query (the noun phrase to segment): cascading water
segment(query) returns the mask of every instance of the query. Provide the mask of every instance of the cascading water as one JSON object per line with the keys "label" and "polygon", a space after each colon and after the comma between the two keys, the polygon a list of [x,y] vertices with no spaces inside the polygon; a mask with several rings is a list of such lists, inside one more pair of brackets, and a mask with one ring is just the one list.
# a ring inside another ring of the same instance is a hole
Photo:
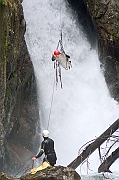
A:
{"label": "cascading water", "polygon": [[[37,80],[38,88],[40,119],[41,130],[48,128],[50,132],[50,137],[54,139],[56,152],[58,157],[57,165],[68,165],[71,161],[75,159],[78,154],[78,151],[81,146],[87,142],[97,137],[111,125],[119,116],[119,104],[110,97],[103,75],[101,71],[97,53],[96,50],[92,49],[84,34],[80,29],[79,25],[76,24],[76,20],[71,11],[67,7],[64,1],[62,0],[62,10],[60,5],[61,1],[51,0],[33,0],[24,0],[23,3],[24,13],[27,25],[27,30],[25,36],[28,48],[34,67]],[[55,83],[55,74],[54,65],[51,59],[52,54],[56,47],[60,36],[60,20],[62,20],[63,42],[64,48],[67,54],[71,55],[72,69],[69,70],[61,69],[62,73],[63,89],[60,88],[60,83],[58,83],[57,89]],[[100,164],[97,151],[91,155],[89,159],[91,169],[95,172]],[[111,167],[113,171],[118,170],[117,164],[119,161]],[[81,172],[86,173],[86,165],[84,165]],[[76,171],[79,171],[78,167]]]}

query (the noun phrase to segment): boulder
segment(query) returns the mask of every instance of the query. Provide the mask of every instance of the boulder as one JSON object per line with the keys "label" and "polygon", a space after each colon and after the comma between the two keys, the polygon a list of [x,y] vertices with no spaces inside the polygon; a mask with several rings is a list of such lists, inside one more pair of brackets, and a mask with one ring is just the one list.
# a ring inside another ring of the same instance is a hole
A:
{"label": "boulder", "polygon": [[28,174],[24,176],[20,177],[20,180],[79,180],[81,179],[79,174],[73,169],[68,167],[58,166],[54,166],[56,167],[52,167],[42,170],[43,171],[39,171],[35,174]]}
{"label": "boulder", "polygon": [[0,174],[0,180],[80,180],[81,178],[79,174],[73,169],[69,167],[57,166],[53,167],[47,167],[49,168],[36,172],[38,173],[32,174],[30,173],[25,175],[18,178],[17,179],[2,172]]}
{"label": "boulder", "polygon": [[14,180],[13,177],[10,176],[4,173],[0,172],[0,180]]}

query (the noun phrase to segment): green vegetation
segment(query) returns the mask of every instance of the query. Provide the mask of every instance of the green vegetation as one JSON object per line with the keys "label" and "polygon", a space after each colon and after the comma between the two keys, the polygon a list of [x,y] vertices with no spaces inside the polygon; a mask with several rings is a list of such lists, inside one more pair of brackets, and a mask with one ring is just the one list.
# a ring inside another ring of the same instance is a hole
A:
{"label": "green vegetation", "polygon": [[16,11],[17,9],[17,7],[14,0],[1,0],[1,4],[4,8],[5,6],[8,7],[8,6],[12,8]]}
{"label": "green vegetation", "polygon": [[[12,105],[11,103],[13,98],[13,94],[11,90],[12,84],[14,84],[12,79],[16,77],[17,75],[17,65],[16,60],[18,53],[19,55],[20,41],[20,31],[19,12],[18,5],[16,1],[14,0],[0,0],[0,20],[1,24],[0,29],[0,47],[1,70],[0,74],[1,78],[1,81],[3,85],[3,88],[2,88],[0,93],[4,95],[2,95],[3,99],[2,100],[4,104],[5,116],[3,120],[2,121],[4,126],[5,126],[10,109]],[[12,63],[13,69],[10,69],[11,65]],[[8,84],[10,83],[11,85]]]}
{"label": "green vegetation", "polygon": [[6,127],[7,121],[7,116],[9,112],[11,105],[11,89],[9,88],[6,89],[6,93],[5,97],[7,101],[6,100],[7,103],[5,105],[5,112],[6,110],[5,115],[5,116],[2,121],[4,128]]}

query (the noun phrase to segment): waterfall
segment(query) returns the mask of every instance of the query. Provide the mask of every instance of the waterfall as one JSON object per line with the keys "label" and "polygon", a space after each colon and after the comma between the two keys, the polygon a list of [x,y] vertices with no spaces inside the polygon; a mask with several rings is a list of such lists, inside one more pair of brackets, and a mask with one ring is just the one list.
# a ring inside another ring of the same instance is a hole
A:
{"label": "waterfall", "polygon": [[[81,146],[87,142],[97,137],[105,131],[119,116],[119,104],[112,98],[111,98],[107,87],[105,81],[102,70],[100,68],[100,63],[96,49],[92,49],[90,44],[87,40],[86,35],[82,32],[82,28],[77,23],[77,18],[67,6],[64,0],[60,1],[54,0],[24,0],[23,5],[27,28],[25,36],[29,52],[32,60],[37,81],[39,102],[40,122],[41,130],[46,129],[49,124],[50,137],[54,139],[56,152],[58,157],[57,165],[68,165],[71,161],[75,159],[78,154],[78,151]],[[58,41],[60,37],[60,19],[62,23],[63,41],[65,52],[71,57],[72,65],[72,69],[68,70],[61,68],[63,85],[63,89],[60,88],[60,82],[58,83],[56,89],[55,78],[55,71],[53,62],[51,60],[52,53],[56,49]],[[98,152],[96,151],[89,157],[90,169],[96,172],[100,162],[98,156]],[[116,172],[118,165],[117,167],[118,160],[111,168]],[[86,162],[82,167],[82,171],[86,172]],[[60,15],[60,8],[61,7],[62,12]],[[77,168],[79,172],[81,170]]]}

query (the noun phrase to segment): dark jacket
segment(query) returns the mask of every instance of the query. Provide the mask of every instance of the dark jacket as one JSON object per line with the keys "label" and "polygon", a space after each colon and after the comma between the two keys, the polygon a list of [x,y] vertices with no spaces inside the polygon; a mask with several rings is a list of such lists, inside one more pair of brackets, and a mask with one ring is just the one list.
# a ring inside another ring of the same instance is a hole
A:
{"label": "dark jacket", "polygon": [[44,153],[45,153],[45,159],[43,160],[47,160],[53,167],[55,163],[56,165],[56,161],[57,159],[56,154],[54,148],[54,141],[52,139],[48,138],[44,138],[44,140],[41,145],[41,149],[37,156],[35,157],[38,158]]}

